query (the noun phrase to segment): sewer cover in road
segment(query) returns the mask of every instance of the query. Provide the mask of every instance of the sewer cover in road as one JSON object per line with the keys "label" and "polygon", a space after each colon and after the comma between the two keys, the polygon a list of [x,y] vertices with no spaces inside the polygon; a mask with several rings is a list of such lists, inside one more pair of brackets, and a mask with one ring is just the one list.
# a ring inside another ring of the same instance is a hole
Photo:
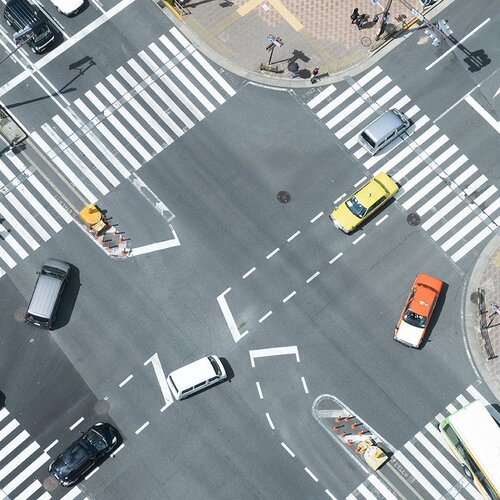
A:
{"label": "sewer cover in road", "polygon": [[420,224],[421,220],[420,216],[416,213],[410,213],[407,217],[407,221],[409,225],[413,226],[417,226]]}
{"label": "sewer cover in road", "polygon": [[277,199],[282,203],[287,203],[291,200],[291,196],[289,192],[285,191],[280,191],[277,195]]}

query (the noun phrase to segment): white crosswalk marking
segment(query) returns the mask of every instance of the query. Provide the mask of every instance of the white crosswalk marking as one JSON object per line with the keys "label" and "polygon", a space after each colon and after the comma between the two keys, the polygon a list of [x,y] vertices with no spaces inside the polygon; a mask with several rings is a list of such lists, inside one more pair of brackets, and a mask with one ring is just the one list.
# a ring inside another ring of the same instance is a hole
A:
{"label": "white crosswalk marking", "polygon": [[[127,68],[118,68],[88,90],[83,98],[77,99],[60,114],[55,115],[30,135],[31,139],[54,166],[59,176],[78,193],[79,197],[93,203],[119,185],[123,177],[127,178],[202,120],[236,93],[224,77],[224,70],[218,71],[186,38],[178,29],[172,28],[127,62]],[[74,218],[66,209],[66,203],[53,193],[57,189],[49,179],[46,187],[38,178],[37,167],[23,164],[23,156],[13,150],[6,152],[0,162],[0,192],[3,196],[0,202],[0,278],[48,239],[63,228],[62,221],[69,223]],[[374,82],[374,86],[381,88],[382,83]]]}
{"label": "white crosswalk marking", "polygon": [[37,480],[36,480],[28,486],[21,494],[15,497],[15,500],[26,500],[42,487],[42,484]]}
{"label": "white crosswalk marking", "polygon": [[[493,186],[485,175],[478,175],[476,166],[470,164],[466,155],[459,155],[459,148],[449,140],[421,109],[411,102],[410,96],[402,95],[401,88],[393,85],[390,77],[384,73],[380,67],[374,67],[356,81],[350,81],[346,89],[338,91],[332,84],[313,94],[306,105],[343,144],[374,176],[383,170],[401,185],[396,199],[401,200],[403,209],[416,212],[422,218],[420,228],[425,231],[433,230],[431,237],[437,241],[452,232],[452,237],[441,244],[442,251],[453,252],[455,246],[460,242],[460,248],[449,256],[456,263],[470,252],[495,231],[500,220],[500,197],[496,194],[497,188]],[[358,144],[358,133],[387,109],[398,109],[413,121],[408,131],[374,156],[370,156],[366,150]],[[476,201],[486,193],[481,202]]]}

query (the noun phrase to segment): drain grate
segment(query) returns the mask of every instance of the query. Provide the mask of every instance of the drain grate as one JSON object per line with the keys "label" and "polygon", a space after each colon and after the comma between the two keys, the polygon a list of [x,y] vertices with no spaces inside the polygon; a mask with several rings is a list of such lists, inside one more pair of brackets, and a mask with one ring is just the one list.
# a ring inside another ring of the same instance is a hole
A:
{"label": "drain grate", "polygon": [[291,200],[291,196],[289,192],[285,191],[280,191],[279,193],[278,191],[277,197],[278,201],[282,203],[287,203]]}
{"label": "drain grate", "polygon": [[416,213],[410,213],[407,217],[407,221],[409,225],[413,226],[417,226],[420,224],[421,220],[420,216]]}

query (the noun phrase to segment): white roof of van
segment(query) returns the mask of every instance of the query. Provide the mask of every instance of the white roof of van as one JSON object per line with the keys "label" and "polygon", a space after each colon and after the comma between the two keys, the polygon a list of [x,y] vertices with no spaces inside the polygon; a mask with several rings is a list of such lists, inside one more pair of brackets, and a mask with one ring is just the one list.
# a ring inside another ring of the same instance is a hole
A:
{"label": "white roof of van", "polygon": [[205,357],[200,359],[171,372],[170,376],[173,380],[175,384],[180,391],[188,387],[192,387],[202,380],[206,380],[217,375],[208,357]]}

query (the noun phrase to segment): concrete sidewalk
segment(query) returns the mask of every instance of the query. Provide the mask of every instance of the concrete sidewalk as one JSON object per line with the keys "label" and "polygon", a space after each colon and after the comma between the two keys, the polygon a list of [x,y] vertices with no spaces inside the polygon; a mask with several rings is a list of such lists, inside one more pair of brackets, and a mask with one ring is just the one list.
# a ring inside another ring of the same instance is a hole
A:
{"label": "concrete sidewalk", "polygon": [[[319,75],[329,74],[329,78],[322,78],[322,84],[341,79],[346,72],[353,74],[362,70],[365,64],[373,64],[373,58],[379,58],[413,31],[419,29],[410,10],[397,0],[392,3],[387,26],[383,35],[376,41],[380,30],[382,13],[386,1],[375,4],[368,0],[188,0],[185,6],[185,13],[180,23],[168,9],[164,9],[181,30],[212,59],[221,66],[243,77],[263,83],[298,87],[310,85],[311,71],[319,67]],[[436,0],[433,5],[423,8],[421,0],[411,0],[418,10],[431,18],[453,0]],[[261,64],[268,65],[270,52],[266,50],[269,35],[283,39],[283,47],[275,47],[270,66],[278,68],[279,73],[260,70]],[[350,17],[356,7],[367,19],[360,28],[352,22]],[[299,69],[298,76],[294,79],[288,68],[289,62],[297,62]]]}

